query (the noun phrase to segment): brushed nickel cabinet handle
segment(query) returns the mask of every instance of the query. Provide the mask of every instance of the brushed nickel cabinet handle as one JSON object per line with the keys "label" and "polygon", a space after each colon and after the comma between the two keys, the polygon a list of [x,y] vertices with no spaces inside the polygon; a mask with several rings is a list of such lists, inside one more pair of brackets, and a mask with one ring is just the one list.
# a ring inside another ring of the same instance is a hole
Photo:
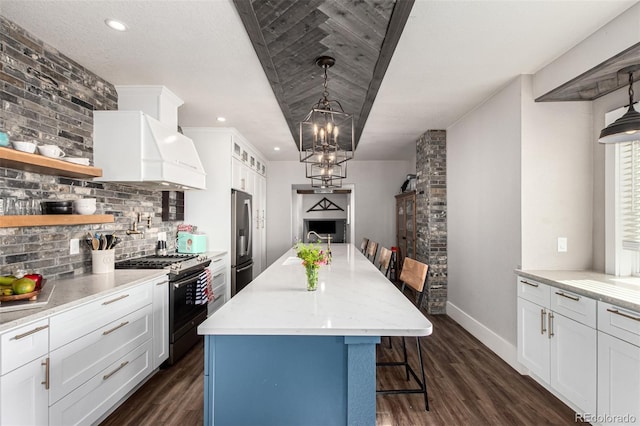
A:
{"label": "brushed nickel cabinet handle", "polygon": [[107,301],[103,302],[102,305],[107,305],[118,301],[123,299],[130,296],[128,295],[130,294],[124,294],[114,299]]}
{"label": "brushed nickel cabinet handle", "polygon": [[45,379],[41,384],[45,385],[45,389],[48,390],[50,386],[50,358],[48,357],[44,360],[46,361],[41,362],[41,365],[45,366]]}
{"label": "brushed nickel cabinet handle", "polygon": [[530,285],[528,286],[537,287],[535,288],[539,287],[539,284],[535,283],[532,283],[525,280],[521,280],[522,283],[525,284]]}
{"label": "brushed nickel cabinet handle", "polygon": [[221,262],[223,259],[215,259],[217,260],[213,260],[213,263]]}
{"label": "brushed nickel cabinet handle", "polygon": [[46,329],[50,326],[48,325],[44,325],[46,326],[40,326],[21,334],[15,335],[13,339],[18,340],[38,332]]}
{"label": "brushed nickel cabinet handle", "polygon": [[103,376],[103,380],[107,380],[108,379],[113,375],[126,366],[129,362],[130,361],[124,361],[115,369],[109,373]]}
{"label": "brushed nickel cabinet handle", "polygon": [[545,328],[545,319],[546,313],[544,309],[541,309],[541,334],[543,334],[547,331]]}
{"label": "brushed nickel cabinet handle", "polygon": [[553,326],[553,319],[554,317],[553,312],[550,312],[548,316],[548,320],[549,334],[548,333],[549,340],[553,335],[554,337]]}
{"label": "brushed nickel cabinet handle", "polygon": [[130,323],[128,322],[130,321],[126,321],[109,330],[103,332],[103,335],[107,335],[117,330],[118,329],[123,327]]}
{"label": "brushed nickel cabinet handle", "polygon": [[225,273],[221,273],[217,274],[213,276],[213,280],[214,280],[219,277],[223,275]]}
{"label": "brushed nickel cabinet handle", "polygon": [[168,280],[164,280],[166,281],[163,281],[156,283],[156,286],[160,286],[165,284],[168,283]]}
{"label": "brushed nickel cabinet handle", "polygon": [[617,309],[613,309],[607,308],[607,311],[624,317],[630,319],[637,321],[640,321],[640,318],[621,312]]}
{"label": "brushed nickel cabinet handle", "polygon": [[573,296],[560,291],[561,292],[555,292],[555,294],[561,296],[575,301],[579,301],[581,297],[577,296]]}

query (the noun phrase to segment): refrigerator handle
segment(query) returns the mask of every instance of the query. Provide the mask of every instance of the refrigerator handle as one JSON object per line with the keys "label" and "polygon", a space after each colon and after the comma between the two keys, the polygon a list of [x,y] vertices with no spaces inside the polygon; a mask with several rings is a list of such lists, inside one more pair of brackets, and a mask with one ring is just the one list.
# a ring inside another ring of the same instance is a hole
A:
{"label": "refrigerator handle", "polygon": [[251,251],[252,243],[252,231],[253,233],[252,224],[252,212],[251,199],[247,199],[245,202],[245,213],[248,219],[248,226],[247,231],[248,235],[246,241],[246,253],[250,253],[252,258],[252,249]]}

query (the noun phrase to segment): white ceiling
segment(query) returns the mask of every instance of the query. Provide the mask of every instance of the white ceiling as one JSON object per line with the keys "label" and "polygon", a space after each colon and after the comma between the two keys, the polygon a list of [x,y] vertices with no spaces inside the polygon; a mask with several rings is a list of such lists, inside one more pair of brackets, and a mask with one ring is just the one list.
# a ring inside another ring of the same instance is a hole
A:
{"label": "white ceiling", "polygon": [[[77,62],[115,85],[164,85],[185,101],[179,112],[179,122],[182,127],[235,127],[270,160],[297,160],[296,146],[244,28],[230,0],[0,0],[0,13]],[[615,0],[561,1],[417,0],[385,76],[356,151],[356,160],[402,160],[411,158],[416,139],[427,129],[445,129],[518,75],[535,73],[638,1]],[[102,22],[107,18],[115,18],[127,23],[129,30],[121,34],[110,29]],[[228,118],[224,125],[215,120],[219,115]]]}

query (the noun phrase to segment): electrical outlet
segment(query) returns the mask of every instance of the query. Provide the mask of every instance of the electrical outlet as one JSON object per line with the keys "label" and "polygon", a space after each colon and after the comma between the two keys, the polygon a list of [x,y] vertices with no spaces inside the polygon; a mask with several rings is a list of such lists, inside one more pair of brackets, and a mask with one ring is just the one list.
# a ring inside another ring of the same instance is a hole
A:
{"label": "electrical outlet", "polygon": [[565,237],[558,237],[557,244],[557,251],[560,252],[567,252],[567,238]]}
{"label": "electrical outlet", "polygon": [[162,240],[166,241],[167,240],[167,236],[166,232],[158,232],[158,240]]}
{"label": "electrical outlet", "polygon": [[70,255],[79,254],[80,250],[79,245],[79,239],[70,239]]}

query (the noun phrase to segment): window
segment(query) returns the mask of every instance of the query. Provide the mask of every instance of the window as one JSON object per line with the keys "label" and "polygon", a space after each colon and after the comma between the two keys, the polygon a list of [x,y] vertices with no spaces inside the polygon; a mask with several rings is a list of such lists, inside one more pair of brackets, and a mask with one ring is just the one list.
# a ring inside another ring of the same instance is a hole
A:
{"label": "window", "polygon": [[[640,141],[614,144],[606,146],[605,150],[606,161],[605,204],[606,225],[605,229],[606,247],[606,273],[621,276],[640,275]],[[627,108],[623,107],[605,114],[605,124],[607,125],[614,121],[625,113]]]}

